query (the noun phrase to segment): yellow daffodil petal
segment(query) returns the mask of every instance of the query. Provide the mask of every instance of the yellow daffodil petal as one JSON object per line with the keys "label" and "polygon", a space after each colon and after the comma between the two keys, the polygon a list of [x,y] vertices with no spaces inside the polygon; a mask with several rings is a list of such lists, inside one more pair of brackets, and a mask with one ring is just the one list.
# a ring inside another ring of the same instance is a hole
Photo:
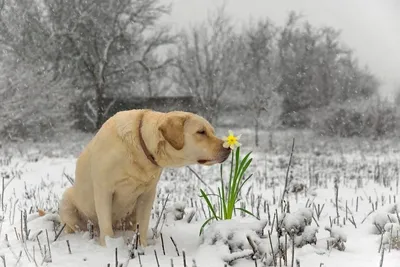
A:
{"label": "yellow daffodil petal", "polygon": [[224,148],[229,148],[230,146],[231,145],[227,142],[224,142],[223,145]]}
{"label": "yellow daffodil petal", "polygon": [[224,142],[223,145],[224,148],[231,148],[229,149],[233,150],[237,147],[241,146],[241,144],[237,141],[240,139],[241,135],[237,136],[235,136],[232,130],[228,130],[228,136],[224,136],[223,139]]}

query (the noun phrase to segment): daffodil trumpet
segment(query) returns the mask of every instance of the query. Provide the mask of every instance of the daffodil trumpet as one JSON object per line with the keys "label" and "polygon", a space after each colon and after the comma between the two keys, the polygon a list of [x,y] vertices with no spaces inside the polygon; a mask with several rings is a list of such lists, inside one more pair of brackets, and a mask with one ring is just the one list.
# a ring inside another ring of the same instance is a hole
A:
{"label": "daffodil trumpet", "polygon": [[235,136],[232,130],[229,130],[228,132],[228,136],[224,136],[223,139],[224,140],[223,147],[225,148],[229,148],[232,150],[241,146],[241,142],[240,144],[239,142],[241,135],[237,136]]}

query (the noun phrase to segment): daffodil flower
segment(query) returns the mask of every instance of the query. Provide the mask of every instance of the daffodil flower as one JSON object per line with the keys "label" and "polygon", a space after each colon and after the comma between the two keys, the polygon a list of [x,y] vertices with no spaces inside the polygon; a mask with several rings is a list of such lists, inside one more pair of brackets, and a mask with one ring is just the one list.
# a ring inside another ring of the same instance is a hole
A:
{"label": "daffodil flower", "polygon": [[229,149],[233,150],[238,147],[242,144],[237,141],[240,140],[241,135],[237,136],[234,135],[233,131],[230,130],[228,131],[229,135],[224,137],[223,138],[224,141],[223,146],[225,148],[231,148]]}
{"label": "daffodil flower", "polygon": [[210,211],[210,215],[202,225],[200,229],[200,235],[203,233],[204,227],[212,221],[227,220],[232,219],[236,211],[240,210],[240,211],[253,216],[257,217],[249,211],[243,208],[238,208],[236,205],[240,197],[243,186],[249,180],[252,175],[245,174],[247,169],[253,160],[250,156],[251,152],[247,153],[245,157],[241,158],[240,154],[241,144],[237,141],[240,140],[240,136],[235,136],[233,132],[229,129],[229,135],[223,138],[224,142],[222,146],[226,149],[236,150],[231,155],[232,160],[231,160],[229,180],[225,184],[223,177],[222,164],[220,165],[221,179],[220,181],[221,185],[218,189],[217,199],[218,203],[212,203],[211,196],[217,194],[207,194],[204,190],[200,189],[201,196],[207,205]]}

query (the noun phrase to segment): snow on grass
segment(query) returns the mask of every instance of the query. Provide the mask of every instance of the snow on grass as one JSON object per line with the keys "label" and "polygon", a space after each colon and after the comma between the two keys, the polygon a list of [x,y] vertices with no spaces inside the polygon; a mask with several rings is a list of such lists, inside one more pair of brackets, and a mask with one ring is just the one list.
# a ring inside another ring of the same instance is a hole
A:
{"label": "snow on grass", "polygon": [[[68,177],[74,177],[75,158],[51,158],[31,152],[23,158],[9,157],[0,158],[0,174],[2,184],[0,235],[0,267],[5,261],[6,266],[108,266],[121,266],[165,267],[172,266],[184,266],[183,250],[185,254],[186,266],[209,267],[221,267],[227,264],[240,267],[255,266],[254,259],[258,266],[273,266],[275,261],[278,266],[291,266],[292,258],[303,266],[339,266],[343,267],[366,266],[379,266],[382,250],[385,249],[383,267],[399,266],[400,258],[398,235],[399,225],[398,165],[399,154],[374,155],[336,154],[317,156],[313,154],[294,154],[290,176],[292,182],[289,186],[289,203],[278,204],[284,186],[288,155],[271,155],[257,154],[249,171],[254,173],[254,177],[244,189],[238,204],[256,214],[260,220],[238,212],[233,220],[214,222],[205,228],[204,235],[199,236],[200,226],[209,215],[207,207],[198,196],[200,187],[208,193],[208,188],[186,168],[164,170],[152,215],[151,228],[158,227],[154,233],[150,228],[148,235],[150,245],[144,249],[144,255],[136,255],[134,259],[129,258],[129,246],[134,236],[133,232],[117,232],[115,238],[107,239],[107,247],[98,246],[96,235],[92,240],[89,233],[59,234],[62,227],[58,222],[57,208],[62,193],[70,184]],[[219,166],[205,167],[193,166],[193,168],[214,191],[219,184]],[[339,177],[339,191],[338,204],[335,199],[334,182]],[[39,216],[38,209],[46,211],[46,215]],[[291,244],[294,237],[294,250]]]}

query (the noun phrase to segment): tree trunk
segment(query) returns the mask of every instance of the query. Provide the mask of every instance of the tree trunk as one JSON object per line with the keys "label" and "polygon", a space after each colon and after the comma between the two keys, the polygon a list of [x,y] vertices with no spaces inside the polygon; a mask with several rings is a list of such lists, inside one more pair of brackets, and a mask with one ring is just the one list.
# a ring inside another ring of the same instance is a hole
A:
{"label": "tree trunk", "polygon": [[259,145],[259,121],[261,113],[261,110],[258,110],[256,114],[255,121],[255,144],[257,148]]}
{"label": "tree trunk", "polygon": [[259,145],[259,121],[258,116],[255,120],[255,146],[258,147]]}
{"label": "tree trunk", "polygon": [[151,97],[153,97],[153,93],[152,86],[151,82],[152,82],[151,76],[151,72],[149,70],[146,75],[147,83],[148,96]]}
{"label": "tree trunk", "polygon": [[211,124],[213,125],[215,122],[215,115],[214,117],[213,112],[206,112],[205,116],[204,116],[207,121]]}
{"label": "tree trunk", "polygon": [[97,130],[101,128],[101,127],[104,122],[104,109],[105,111],[104,104],[104,97],[103,93],[104,91],[102,87],[101,86],[98,86],[97,90],[96,88],[96,99],[97,113],[96,124],[96,128]]}
{"label": "tree trunk", "polygon": [[271,129],[270,129],[268,134],[269,138],[269,150],[273,150],[274,149],[273,142],[273,133]]}
{"label": "tree trunk", "polygon": [[218,115],[218,111],[217,107],[213,106],[210,105],[210,106],[203,105],[203,117],[211,124],[213,124],[217,122]]}

